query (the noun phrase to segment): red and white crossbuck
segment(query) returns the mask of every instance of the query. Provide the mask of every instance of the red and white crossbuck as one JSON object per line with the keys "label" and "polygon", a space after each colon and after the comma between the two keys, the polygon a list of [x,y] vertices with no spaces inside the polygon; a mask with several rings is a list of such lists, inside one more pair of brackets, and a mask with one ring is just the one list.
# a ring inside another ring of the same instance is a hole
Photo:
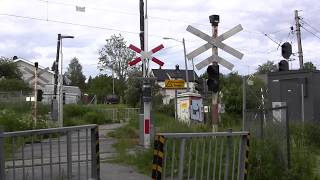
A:
{"label": "red and white crossbuck", "polygon": [[140,49],[137,47],[131,44],[130,43],[129,48],[132,50],[140,54],[141,56],[136,58],[136,59],[132,60],[134,61],[129,62],[129,65],[132,66],[136,64],[141,61],[143,60],[141,59],[150,59],[154,62],[161,66],[165,65],[163,64],[165,63],[160,60],[152,56],[152,54],[153,54],[164,48],[164,46],[162,44],[156,47],[150,51],[149,52],[145,52]]}

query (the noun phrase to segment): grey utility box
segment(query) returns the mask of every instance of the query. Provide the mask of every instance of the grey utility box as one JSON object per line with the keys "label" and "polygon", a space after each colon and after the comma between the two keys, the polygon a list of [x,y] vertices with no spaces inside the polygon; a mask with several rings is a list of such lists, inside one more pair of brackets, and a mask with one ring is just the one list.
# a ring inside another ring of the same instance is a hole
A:
{"label": "grey utility box", "polygon": [[302,122],[320,122],[320,71],[294,70],[288,71],[274,72],[268,74],[268,104],[270,108],[277,104],[287,104],[288,108],[289,121]]}

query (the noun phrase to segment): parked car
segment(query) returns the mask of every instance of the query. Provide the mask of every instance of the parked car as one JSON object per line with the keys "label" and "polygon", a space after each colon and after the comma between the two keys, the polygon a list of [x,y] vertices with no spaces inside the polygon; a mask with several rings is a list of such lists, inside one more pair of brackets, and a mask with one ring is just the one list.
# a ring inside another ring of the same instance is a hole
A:
{"label": "parked car", "polygon": [[119,104],[120,101],[118,96],[114,94],[110,95],[107,95],[105,103],[106,102],[108,104]]}

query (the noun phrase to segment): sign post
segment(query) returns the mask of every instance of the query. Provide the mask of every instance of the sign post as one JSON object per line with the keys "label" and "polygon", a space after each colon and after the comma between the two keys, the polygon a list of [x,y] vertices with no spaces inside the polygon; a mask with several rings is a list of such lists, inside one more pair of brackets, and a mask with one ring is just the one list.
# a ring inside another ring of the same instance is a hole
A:
{"label": "sign post", "polygon": [[[181,89],[184,88],[185,84],[185,81],[181,79],[176,79],[174,80],[165,80],[165,88],[170,89],[174,89],[175,91],[175,120],[178,120],[178,113],[177,96],[178,94],[177,89]],[[187,89],[188,91],[188,86]]]}

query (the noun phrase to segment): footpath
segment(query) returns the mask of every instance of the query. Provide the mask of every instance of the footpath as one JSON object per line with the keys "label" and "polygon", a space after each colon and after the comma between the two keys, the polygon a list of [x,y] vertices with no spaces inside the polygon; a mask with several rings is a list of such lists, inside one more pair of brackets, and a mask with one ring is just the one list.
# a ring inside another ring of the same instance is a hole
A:
{"label": "footpath", "polygon": [[107,136],[108,133],[122,126],[124,124],[108,124],[106,125],[100,125],[99,128],[100,147],[101,161],[100,165],[101,173],[100,171],[101,179],[102,180],[135,180],[148,180],[152,177],[139,173],[132,167],[120,164],[107,163],[104,161],[112,159],[117,155],[117,153],[113,147],[113,146],[116,142],[117,141],[113,138]]}

